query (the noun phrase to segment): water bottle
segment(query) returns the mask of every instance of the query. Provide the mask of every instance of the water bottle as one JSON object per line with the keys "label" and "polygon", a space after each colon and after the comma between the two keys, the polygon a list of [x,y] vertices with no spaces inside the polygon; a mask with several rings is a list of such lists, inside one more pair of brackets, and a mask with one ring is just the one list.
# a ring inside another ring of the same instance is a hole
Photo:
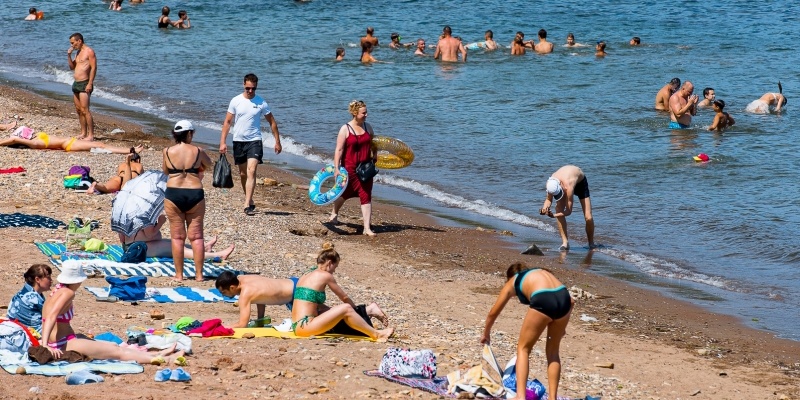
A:
{"label": "water bottle", "polygon": [[271,324],[271,317],[269,316],[265,316],[265,317],[251,321],[248,325],[248,327],[263,327],[267,325]]}

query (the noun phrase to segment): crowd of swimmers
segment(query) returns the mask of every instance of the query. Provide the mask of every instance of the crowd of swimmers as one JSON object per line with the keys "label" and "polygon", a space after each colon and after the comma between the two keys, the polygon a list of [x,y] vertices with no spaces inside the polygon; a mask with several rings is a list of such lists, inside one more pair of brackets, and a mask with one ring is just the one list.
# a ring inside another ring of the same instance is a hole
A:
{"label": "crowd of swimmers", "polygon": [[[179,29],[187,29],[191,28],[191,22],[186,10],[179,10],[178,15],[179,19],[176,21],[172,21],[169,17],[171,9],[167,6],[163,6],[161,15],[157,21],[157,28],[168,28],[173,27]],[[31,7],[25,20],[42,20],[44,17],[44,12]],[[109,3],[108,9],[114,11],[121,11],[122,9],[123,0],[103,0]],[[129,0],[130,3],[144,3],[146,0]]]}

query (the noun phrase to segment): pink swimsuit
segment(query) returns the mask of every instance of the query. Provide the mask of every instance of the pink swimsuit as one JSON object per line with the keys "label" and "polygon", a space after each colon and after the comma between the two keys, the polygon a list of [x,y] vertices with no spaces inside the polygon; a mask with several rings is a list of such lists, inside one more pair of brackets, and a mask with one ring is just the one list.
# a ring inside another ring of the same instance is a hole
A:
{"label": "pink swimsuit", "polygon": [[[54,342],[47,342],[48,346],[54,349],[59,349],[64,347],[68,341],[76,338],[75,334],[70,334]],[[65,323],[69,324],[74,316],[74,308],[71,304],[69,310],[61,314],[56,317],[56,323]],[[65,286],[59,283],[55,286],[51,292],[51,296],[60,288]],[[42,323],[44,324],[46,318],[42,318]]]}

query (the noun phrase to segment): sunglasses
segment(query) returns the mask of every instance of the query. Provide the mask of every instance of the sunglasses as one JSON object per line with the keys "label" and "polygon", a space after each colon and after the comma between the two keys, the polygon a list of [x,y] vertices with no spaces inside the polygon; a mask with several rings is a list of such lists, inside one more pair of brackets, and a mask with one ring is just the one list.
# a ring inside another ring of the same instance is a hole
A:
{"label": "sunglasses", "polygon": [[246,86],[244,87],[245,91],[256,91],[257,89],[257,87],[248,87]]}

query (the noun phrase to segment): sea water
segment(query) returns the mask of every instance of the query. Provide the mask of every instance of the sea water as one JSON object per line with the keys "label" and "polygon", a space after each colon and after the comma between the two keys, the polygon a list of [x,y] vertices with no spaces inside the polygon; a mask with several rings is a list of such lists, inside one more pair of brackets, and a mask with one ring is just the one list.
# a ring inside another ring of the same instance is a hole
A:
{"label": "sea water", "polygon": [[[111,12],[103,1],[42,1],[35,5],[45,12],[45,21],[23,22],[28,5],[13,1],[0,2],[0,71],[8,82],[67,98],[72,80],[66,61],[69,34],[79,30],[98,55],[98,71],[93,102],[117,107],[117,114],[174,121],[188,117],[204,128],[201,140],[215,144],[230,99],[242,92],[242,76],[252,71],[260,77],[258,93],[268,101],[280,126],[285,154],[267,158],[309,175],[332,157],[337,129],[350,118],[346,106],[351,99],[365,100],[376,134],[400,138],[414,149],[417,157],[410,168],[380,171],[376,193],[381,201],[407,205],[439,217],[511,230],[521,247],[532,241],[573,268],[583,268],[650,288],[740,318],[751,325],[800,340],[800,252],[797,245],[800,199],[794,117],[800,86],[799,3],[707,2],[598,1],[543,5],[520,0],[443,2],[412,0],[349,2],[327,0],[242,2],[237,0],[125,3],[122,12]],[[539,216],[547,176],[564,164],[580,165],[590,181],[597,242],[605,246],[594,252],[587,251],[580,205],[568,219],[573,251],[560,255],[554,220]],[[447,64],[386,47],[391,32],[398,32],[406,43],[421,38],[433,45],[446,24],[467,43],[482,40],[485,29],[493,29],[495,40],[505,47],[520,30],[531,40],[542,27],[556,46],[553,54],[510,57],[507,47],[494,52],[470,51],[468,63]],[[674,76],[694,82],[696,95],[710,85],[738,123],[723,133],[706,132],[714,112],[700,109],[689,130],[668,131],[668,116],[653,111],[655,93]],[[743,113],[748,102],[776,89],[780,79],[790,102],[782,115],[750,115]],[[194,28],[186,31],[155,28],[163,4],[171,6],[173,20],[181,8],[187,10]],[[357,42],[370,25],[383,44],[373,55],[384,63],[362,66]],[[595,58],[594,43],[606,41],[608,57]],[[563,47],[568,32],[586,47]],[[333,62],[336,47],[346,48],[345,62]],[[709,163],[694,163],[692,156],[702,152],[711,156]],[[632,35],[643,38],[640,48],[627,45]]]}

